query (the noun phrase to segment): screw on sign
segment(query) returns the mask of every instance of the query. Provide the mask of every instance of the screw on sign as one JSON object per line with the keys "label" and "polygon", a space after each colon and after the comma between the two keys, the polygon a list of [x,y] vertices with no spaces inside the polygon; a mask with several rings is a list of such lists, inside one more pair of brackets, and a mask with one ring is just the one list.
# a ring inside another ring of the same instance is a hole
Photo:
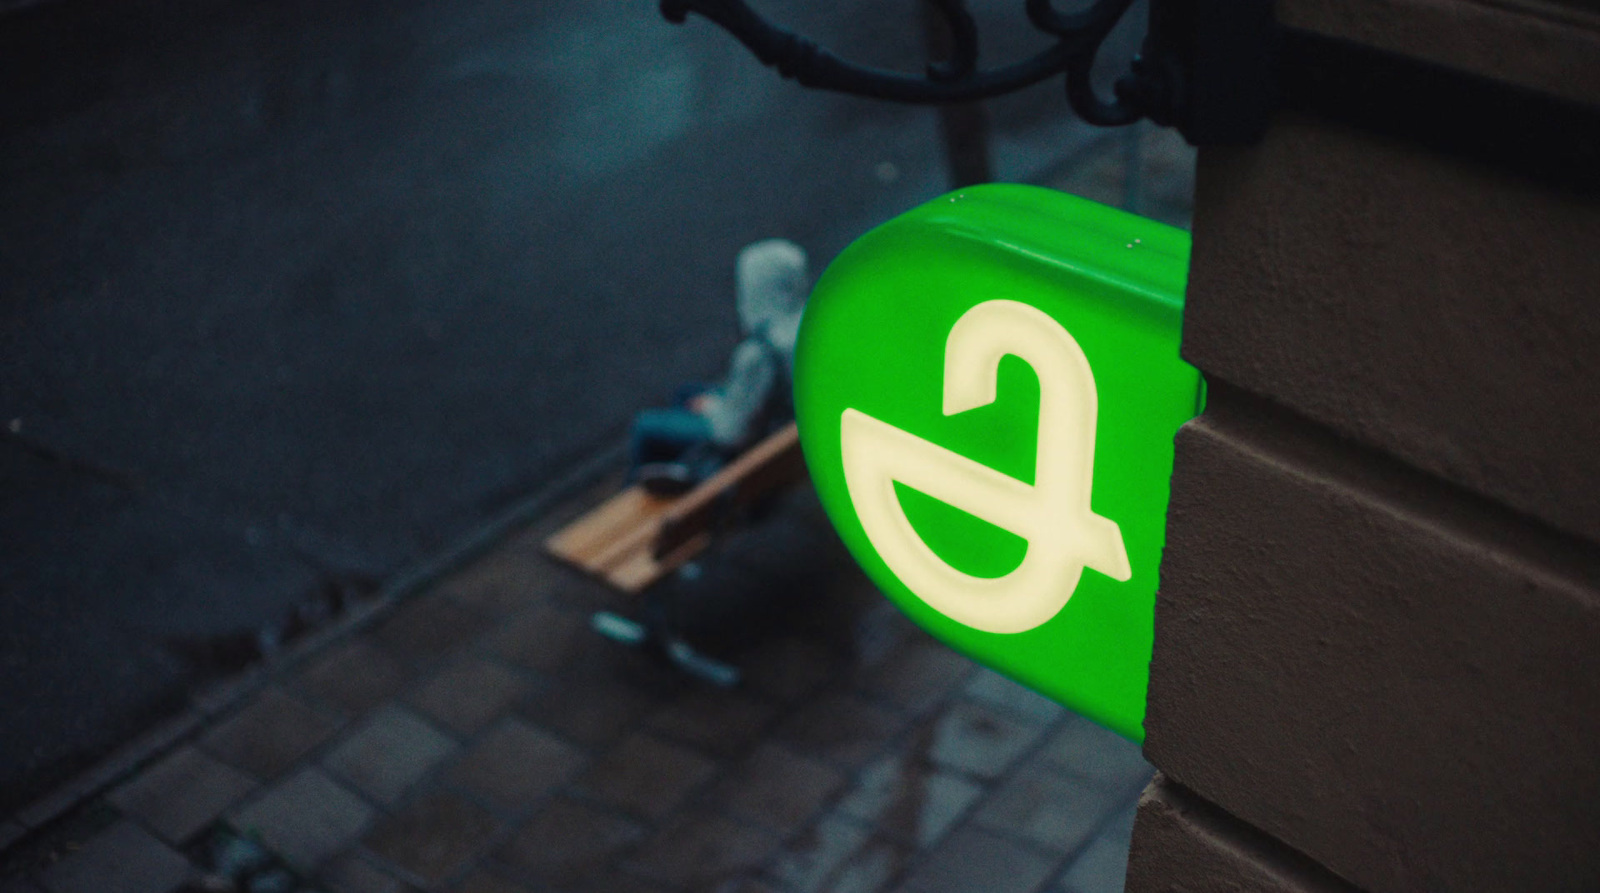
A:
{"label": "screw on sign", "polygon": [[859,238],[828,267],[808,304],[796,356],[796,405],[805,459],[831,521],[866,573],[910,617],[952,646],[1133,740],[1141,741],[1154,605],[1176,429],[1200,409],[1201,377],[1177,356],[1189,238],[1180,230],[1050,190],[998,185],[966,189],[910,211]]}

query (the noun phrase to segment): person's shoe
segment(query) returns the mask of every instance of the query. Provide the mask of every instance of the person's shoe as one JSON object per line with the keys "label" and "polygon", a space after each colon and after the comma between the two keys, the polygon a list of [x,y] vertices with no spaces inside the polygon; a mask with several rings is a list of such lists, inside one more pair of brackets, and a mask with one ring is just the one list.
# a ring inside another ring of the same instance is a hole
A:
{"label": "person's shoe", "polygon": [[593,614],[591,618],[591,627],[599,634],[613,641],[630,646],[640,646],[648,637],[648,631],[644,625],[612,612],[602,611]]}
{"label": "person's shoe", "polygon": [[641,465],[638,469],[636,479],[648,493],[658,496],[678,496],[690,490],[697,482],[694,475],[686,464],[677,462],[659,462]]}
{"label": "person's shoe", "polygon": [[737,667],[711,657],[695,649],[683,640],[675,637],[668,637],[664,643],[666,655],[681,671],[720,688],[731,688],[737,685],[743,675]]}

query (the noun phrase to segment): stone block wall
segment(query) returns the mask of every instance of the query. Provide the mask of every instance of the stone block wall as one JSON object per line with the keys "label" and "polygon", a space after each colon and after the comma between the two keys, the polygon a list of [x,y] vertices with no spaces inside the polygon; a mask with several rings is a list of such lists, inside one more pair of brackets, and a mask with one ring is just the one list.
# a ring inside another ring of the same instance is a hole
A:
{"label": "stone block wall", "polygon": [[[1283,115],[1256,146],[1201,150],[1184,350],[1211,385],[1207,411],[1179,433],[1151,679],[1145,755],[1162,771],[1140,804],[1128,891],[1571,891],[1600,889],[1600,514],[1600,197],[1303,115]],[[1276,13],[1285,22],[1600,106],[1600,16],[1577,4],[1481,3],[1464,0],[1284,0]]]}

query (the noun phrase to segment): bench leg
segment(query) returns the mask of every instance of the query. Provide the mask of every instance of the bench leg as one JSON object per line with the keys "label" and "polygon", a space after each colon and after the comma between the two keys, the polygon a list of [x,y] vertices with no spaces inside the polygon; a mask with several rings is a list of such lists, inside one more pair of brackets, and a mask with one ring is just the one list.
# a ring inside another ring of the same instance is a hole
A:
{"label": "bench leg", "polygon": [[739,683],[743,673],[736,667],[700,652],[673,632],[666,620],[666,610],[655,590],[646,590],[640,620],[634,620],[609,611],[595,612],[591,617],[591,627],[603,637],[627,646],[648,648],[682,672],[720,688],[732,688]]}

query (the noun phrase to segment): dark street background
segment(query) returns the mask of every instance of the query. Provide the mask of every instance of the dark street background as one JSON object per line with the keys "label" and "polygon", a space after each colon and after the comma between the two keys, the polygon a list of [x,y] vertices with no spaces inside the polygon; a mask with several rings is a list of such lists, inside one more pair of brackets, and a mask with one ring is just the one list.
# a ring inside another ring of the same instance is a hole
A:
{"label": "dark street background", "polygon": [[[648,0],[600,3],[412,0],[301,2],[58,2],[0,5],[0,707],[0,806],[16,807],[179,702],[208,669],[185,658],[183,644],[261,628],[328,590],[366,591],[620,441],[634,410],[661,400],[681,381],[717,375],[735,338],[731,262],[740,245],[767,236],[791,237],[811,251],[814,273],[864,230],[946,188],[936,112],[808,92],[762,68],[729,37],[700,20],[671,27]],[[996,178],[1037,180],[1110,137],[1075,123],[1054,81],[990,105]],[[760,8],[848,57],[913,72],[925,62],[914,2],[783,3]],[[1002,64],[1038,47],[1017,3],[977,2],[984,61]]]}

